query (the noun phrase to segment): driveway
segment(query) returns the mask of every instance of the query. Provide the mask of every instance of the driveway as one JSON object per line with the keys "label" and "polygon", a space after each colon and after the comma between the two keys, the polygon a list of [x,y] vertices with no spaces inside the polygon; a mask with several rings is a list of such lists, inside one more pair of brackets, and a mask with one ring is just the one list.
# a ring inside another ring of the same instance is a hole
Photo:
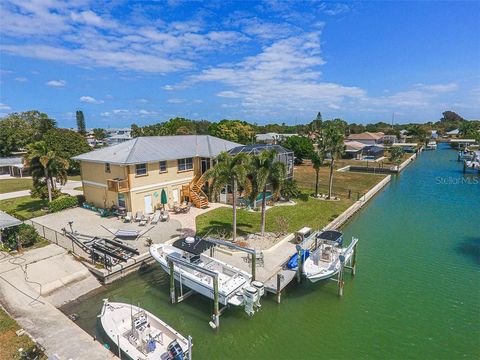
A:
{"label": "driveway", "polygon": [[[74,188],[82,186],[82,182],[80,181],[67,181],[67,182],[64,186],[60,187],[61,191],[65,193],[69,194],[73,196],[78,195],[82,195],[83,193],[82,191],[74,190]],[[20,190],[22,191],[18,191],[0,194],[0,200],[4,200],[14,198],[28,196],[30,195],[30,190]],[[8,180],[11,181],[15,181],[13,180]]]}

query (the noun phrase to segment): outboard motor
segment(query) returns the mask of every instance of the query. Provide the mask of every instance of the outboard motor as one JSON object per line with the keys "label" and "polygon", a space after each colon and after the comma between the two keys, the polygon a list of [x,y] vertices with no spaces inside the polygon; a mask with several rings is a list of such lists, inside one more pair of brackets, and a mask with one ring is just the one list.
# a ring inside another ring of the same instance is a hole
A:
{"label": "outboard motor", "polygon": [[261,307],[260,300],[260,298],[264,295],[265,291],[265,288],[263,283],[259,281],[252,281],[251,284],[251,286],[257,289],[258,293],[257,299],[255,303],[256,308],[257,307]]}
{"label": "outboard motor", "polygon": [[176,340],[173,340],[167,347],[167,351],[169,356],[168,360],[183,360],[184,358],[184,353],[181,347]]}
{"label": "outboard motor", "polygon": [[243,288],[243,295],[244,299],[245,311],[248,315],[253,316],[254,312],[254,306],[258,300],[260,296],[259,295],[257,288],[256,288],[252,286],[247,286]]}

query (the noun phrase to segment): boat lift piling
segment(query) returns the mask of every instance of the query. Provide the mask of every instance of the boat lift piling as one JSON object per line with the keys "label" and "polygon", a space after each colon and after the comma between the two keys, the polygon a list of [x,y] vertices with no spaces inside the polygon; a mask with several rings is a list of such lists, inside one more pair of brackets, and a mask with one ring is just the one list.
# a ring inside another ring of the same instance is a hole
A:
{"label": "boat lift piling", "polygon": [[340,254],[340,260],[341,264],[339,273],[337,274],[336,278],[331,278],[331,280],[338,283],[338,294],[341,298],[343,296],[344,286],[345,281],[344,280],[344,269],[351,269],[351,275],[355,277],[356,271],[356,267],[357,247],[358,243],[356,241],[354,247],[353,245],[353,250],[352,254],[349,259],[345,263],[345,258]]}
{"label": "boat lift piling", "polygon": [[[251,270],[252,280],[256,280],[256,250],[240,246],[226,241],[215,239],[208,237],[204,237],[203,240],[216,245],[219,246],[225,246],[230,248],[233,249],[245,252],[250,256],[251,256]],[[210,256],[213,257],[214,251],[214,247],[210,248]]]}
{"label": "boat lift piling", "polygon": [[193,290],[188,291],[184,296],[183,293],[180,271],[179,273],[180,285],[180,290],[182,295],[176,299],[175,292],[175,285],[174,266],[184,266],[196,271],[200,272],[212,278],[213,284],[214,295],[213,302],[214,302],[213,306],[214,310],[212,316],[213,322],[210,322],[211,327],[218,330],[219,324],[219,319],[222,312],[219,306],[219,294],[218,277],[218,273],[206,269],[195,265],[178,258],[173,257],[168,254],[167,259],[169,265],[170,275],[170,295],[172,304],[178,301],[179,302],[183,300],[193,293]]}

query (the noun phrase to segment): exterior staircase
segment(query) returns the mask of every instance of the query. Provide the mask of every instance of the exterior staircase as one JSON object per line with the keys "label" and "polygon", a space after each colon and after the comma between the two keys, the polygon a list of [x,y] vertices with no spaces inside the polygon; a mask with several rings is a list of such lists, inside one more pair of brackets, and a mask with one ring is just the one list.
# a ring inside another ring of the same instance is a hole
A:
{"label": "exterior staircase", "polygon": [[203,176],[197,176],[191,181],[189,185],[184,185],[182,189],[184,195],[187,195],[195,207],[200,208],[204,208],[208,207],[209,203],[207,195],[203,192],[202,188],[206,181],[205,177]]}

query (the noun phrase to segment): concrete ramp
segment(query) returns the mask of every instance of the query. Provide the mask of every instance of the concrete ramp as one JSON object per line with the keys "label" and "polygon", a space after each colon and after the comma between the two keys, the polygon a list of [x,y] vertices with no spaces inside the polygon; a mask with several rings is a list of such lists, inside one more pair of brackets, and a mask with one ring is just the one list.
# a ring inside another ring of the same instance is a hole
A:
{"label": "concrete ramp", "polygon": [[68,254],[64,249],[54,245],[50,245],[43,248],[31,250],[21,255],[0,257],[0,302],[4,307],[27,332],[34,337],[37,342],[46,349],[47,355],[52,356],[56,355],[58,359],[82,359],[99,360],[115,358],[115,356],[64,315],[56,307],[76,298],[83,294],[101,286],[94,276],[90,274],[83,265]]}

